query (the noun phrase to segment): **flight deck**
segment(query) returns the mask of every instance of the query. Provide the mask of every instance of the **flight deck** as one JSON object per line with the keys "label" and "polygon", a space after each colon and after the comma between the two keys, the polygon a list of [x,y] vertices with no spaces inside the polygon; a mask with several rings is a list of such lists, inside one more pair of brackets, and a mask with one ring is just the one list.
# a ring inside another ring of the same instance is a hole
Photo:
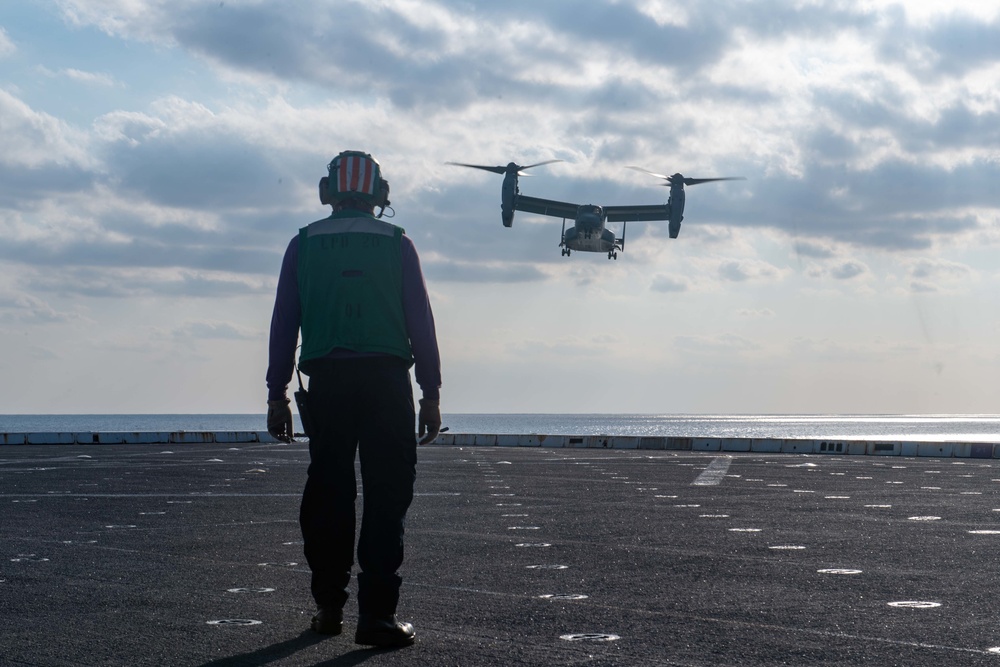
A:
{"label": "flight deck", "polygon": [[307,630],[313,609],[296,516],[309,455],[305,443],[242,443],[31,445],[0,447],[0,630],[3,665],[183,665],[206,666],[397,665],[626,665],[630,666],[789,665],[1000,665],[1000,625],[997,614],[1000,531],[1000,461],[984,458],[816,455],[763,452],[433,445],[420,448],[416,494],[408,519],[400,617],[415,624],[418,641],[410,648],[385,651],[353,645],[355,598],[348,600],[344,636],[324,637]]}

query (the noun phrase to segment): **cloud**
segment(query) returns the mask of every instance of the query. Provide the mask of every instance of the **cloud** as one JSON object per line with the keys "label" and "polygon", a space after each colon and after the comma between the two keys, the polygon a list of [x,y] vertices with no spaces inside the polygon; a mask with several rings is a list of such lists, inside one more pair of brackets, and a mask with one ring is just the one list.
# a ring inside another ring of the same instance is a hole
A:
{"label": "cloud", "polygon": [[117,87],[122,85],[115,77],[107,73],[89,72],[72,68],[67,68],[56,71],[51,70],[43,66],[40,66],[36,69],[42,74],[51,78],[63,77],[85,85],[108,88]]}
{"label": "cloud", "polygon": [[[740,51],[765,47],[781,58],[806,57],[811,42],[830,48],[828,67],[841,66],[832,50],[837,34],[882,44],[904,33],[916,41],[934,38],[890,11],[821,4],[772,4],[764,11],[739,3],[678,11],[646,3],[504,3],[487,7],[424,2],[341,2],[296,9],[272,4],[216,5],[190,1],[137,3],[115,0],[97,4],[65,0],[60,5],[71,20],[129,38],[180,47],[210,61],[215,67],[283,85],[296,80],[316,86],[338,101],[387,100],[391,113],[378,117],[379,137],[417,123],[439,134],[438,151],[461,138],[505,147],[494,159],[513,158],[511,144],[534,140],[568,148],[586,161],[642,161],[644,155],[724,156],[727,173],[746,173],[752,181],[689,197],[687,227],[698,222],[783,229],[804,241],[836,240],[857,246],[899,251],[931,248],[937,235],[975,231],[976,219],[951,213],[964,206],[1000,207],[994,187],[998,167],[978,155],[953,155],[947,163],[914,159],[930,152],[989,147],[999,132],[995,109],[977,109],[949,94],[936,113],[914,113],[927,100],[890,69],[870,65],[846,87],[811,73],[805,63],[796,73],[802,90],[715,77],[710,87],[697,71],[725,72]],[[248,206],[291,201],[295,188],[278,188],[279,178],[305,179],[274,160],[275,151],[261,149],[261,131],[238,125],[233,113],[203,111],[192,124],[159,113],[160,131],[108,147],[106,161],[122,189],[166,206],[221,207],[242,199]],[[603,190],[622,192],[623,177],[596,177]],[[663,136],[662,109],[670,109],[670,135],[682,138],[679,144]],[[801,117],[787,112],[802,105],[806,97],[819,109]],[[952,21],[957,35],[979,24],[971,18]],[[758,137],[757,144],[735,161],[749,135]],[[570,188],[579,187],[580,168],[564,180]],[[475,126],[463,131],[466,111],[476,116]],[[380,26],[394,25],[392,40],[383,37]],[[734,117],[743,130],[728,141]],[[510,37],[503,45],[491,37],[497,30]],[[769,61],[756,70],[774,72],[777,65]],[[500,139],[491,136],[497,127],[509,128]],[[684,165],[649,166],[669,172]],[[507,248],[497,247],[492,257],[499,259]],[[763,172],[760,160],[775,160]],[[646,185],[633,191],[652,194]]]}
{"label": "cloud", "polygon": [[911,274],[914,278],[925,279],[958,280],[962,280],[972,275],[972,271],[970,267],[966,265],[942,259],[929,259],[925,258],[917,261],[912,265]]}
{"label": "cloud", "polygon": [[[177,230],[169,230],[160,234],[160,240],[139,238],[130,240],[101,239],[97,240],[78,239],[66,242],[43,243],[36,239],[23,239],[11,241],[0,246],[0,260],[63,269],[71,267],[142,268],[147,270],[172,267],[257,274],[277,272],[282,248],[250,248],[227,244],[225,235],[188,231],[189,238],[183,238],[184,233]],[[142,229],[136,224],[137,234],[142,235]],[[164,241],[172,236],[172,242]]]}
{"label": "cloud", "polygon": [[16,45],[11,41],[4,28],[0,25],[0,57],[9,56],[17,51]]}
{"label": "cloud", "polygon": [[836,279],[841,280],[847,280],[855,278],[867,272],[868,268],[859,262],[849,261],[834,267],[830,270],[830,274]]}
{"label": "cloud", "polygon": [[88,156],[88,144],[86,134],[72,128],[65,122],[47,113],[35,111],[20,99],[0,87],[0,166],[25,170],[64,169],[80,169],[93,166],[94,160]]}
{"label": "cloud", "polygon": [[547,340],[531,339],[507,343],[506,350],[519,359],[544,357],[548,358],[554,355],[564,358],[593,358],[597,356],[610,356],[615,354],[616,347],[621,342],[616,336],[596,336],[588,339],[575,336],[564,336],[557,339]]}
{"label": "cloud", "polygon": [[293,193],[284,181],[289,175],[284,164],[274,160],[266,142],[251,140],[247,130],[265,131],[264,125],[259,120],[255,129],[247,116],[239,113],[217,114],[204,107],[173,99],[159,105],[156,116],[131,113],[111,113],[99,119],[97,125],[102,136],[110,139],[101,148],[101,156],[108,172],[107,179],[121,192],[161,206],[198,209],[242,209],[291,205]]}
{"label": "cloud", "polygon": [[943,259],[931,258],[923,258],[913,262],[910,266],[911,288],[912,292],[929,293],[954,290],[977,279],[975,271],[967,265]]}
{"label": "cloud", "polygon": [[938,19],[928,27],[910,29],[897,25],[893,27],[898,39],[894,41],[886,40],[881,46],[881,51],[884,56],[904,64],[915,74],[927,76],[963,76],[976,69],[988,66],[1000,57],[1000,18],[985,22],[970,15],[957,13]]}
{"label": "cloud", "polygon": [[77,314],[61,312],[52,307],[49,303],[30,294],[14,294],[0,292],[0,321],[12,321],[24,324],[41,324],[62,323],[80,319]]}
{"label": "cloud", "polygon": [[41,362],[48,361],[53,361],[61,359],[61,356],[57,353],[49,348],[45,347],[32,345],[27,348],[28,353],[32,360]]}
{"label": "cloud", "polygon": [[677,278],[665,275],[656,275],[653,280],[650,289],[655,292],[667,293],[676,292],[683,292],[688,290],[688,284],[686,280],[682,278]]}
{"label": "cloud", "polygon": [[551,277],[536,267],[531,265],[510,263],[494,264],[487,264],[437,259],[428,262],[424,261],[422,266],[425,276],[429,280],[445,282],[500,283],[514,283],[535,282],[547,280]]}
{"label": "cloud", "polygon": [[760,309],[748,309],[744,308],[737,310],[737,315],[742,318],[753,319],[760,319],[771,318],[775,316],[774,311],[768,308]]}
{"label": "cloud", "polygon": [[191,321],[186,323],[180,327],[173,330],[171,334],[174,338],[182,340],[198,339],[205,340],[255,340],[264,337],[264,331],[253,331],[241,326],[226,322]]}
{"label": "cloud", "polygon": [[733,353],[738,354],[760,350],[761,346],[754,341],[740,335],[728,333],[718,335],[678,336],[674,337],[674,346],[685,352],[706,355]]}
{"label": "cloud", "polygon": [[780,277],[781,271],[774,266],[761,260],[745,259],[724,261],[718,265],[718,276],[726,281],[741,282],[752,280],[768,280]]}
{"label": "cloud", "polygon": [[140,266],[135,268],[73,267],[55,271],[44,269],[31,271],[21,277],[21,282],[25,289],[66,297],[79,296],[93,298],[130,298],[151,296],[174,297],[190,297],[204,299],[222,299],[251,295],[268,295],[273,293],[276,278],[264,277],[256,278],[220,272],[161,269]]}
{"label": "cloud", "polygon": [[794,250],[798,255],[820,259],[828,259],[832,258],[836,255],[836,251],[828,244],[805,241],[796,241],[793,245]]}

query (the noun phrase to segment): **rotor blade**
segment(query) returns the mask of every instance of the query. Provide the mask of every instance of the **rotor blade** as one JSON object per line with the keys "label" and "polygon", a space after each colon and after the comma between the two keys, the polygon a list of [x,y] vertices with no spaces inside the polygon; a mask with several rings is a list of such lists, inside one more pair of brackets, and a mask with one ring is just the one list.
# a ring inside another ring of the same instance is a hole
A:
{"label": "rotor blade", "polygon": [[710,182],[719,181],[742,180],[746,180],[746,177],[717,177],[715,178],[704,178],[700,179],[692,178],[684,178],[683,181],[685,185],[693,185]]}
{"label": "rotor blade", "polygon": [[518,169],[520,171],[547,164],[559,162],[563,162],[565,160],[557,159],[549,160],[525,166],[519,166]]}
{"label": "rotor blade", "polygon": [[506,167],[502,166],[492,166],[494,167],[487,166],[453,162],[445,162],[449,165],[460,166],[488,171],[499,174],[504,174],[506,171]]}
{"label": "rotor blade", "polygon": [[670,177],[662,174],[655,173],[640,167],[634,166],[628,166],[627,168],[642,172],[652,176],[666,180],[670,180]]}

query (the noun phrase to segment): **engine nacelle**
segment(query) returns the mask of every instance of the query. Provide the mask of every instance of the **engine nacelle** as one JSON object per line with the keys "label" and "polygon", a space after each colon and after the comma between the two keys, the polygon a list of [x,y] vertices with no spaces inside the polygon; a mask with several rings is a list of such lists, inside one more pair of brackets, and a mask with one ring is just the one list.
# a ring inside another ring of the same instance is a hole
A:
{"label": "engine nacelle", "polygon": [[668,205],[670,209],[669,218],[669,234],[670,238],[677,238],[680,230],[685,204],[686,195],[683,189],[683,183],[678,181],[679,185],[671,184],[671,194],[668,200]]}
{"label": "engine nacelle", "polygon": [[501,204],[503,225],[508,228],[512,227],[515,209],[515,199],[519,193],[518,182],[517,164],[510,163],[505,174],[501,192],[502,198]]}

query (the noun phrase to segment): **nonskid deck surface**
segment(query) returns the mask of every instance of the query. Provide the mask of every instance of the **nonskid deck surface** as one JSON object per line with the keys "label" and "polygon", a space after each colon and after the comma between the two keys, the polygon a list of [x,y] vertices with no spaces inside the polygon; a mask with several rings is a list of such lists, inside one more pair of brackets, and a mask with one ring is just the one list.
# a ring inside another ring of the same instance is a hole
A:
{"label": "nonskid deck surface", "polygon": [[307,630],[313,609],[296,517],[308,456],[305,444],[23,446],[0,449],[0,632],[4,665],[716,665],[1000,665],[1000,630],[996,602],[1000,585],[1000,460],[430,446],[419,451],[417,494],[408,518],[400,617],[415,624],[417,645],[394,651],[371,650],[353,644],[355,598],[348,602],[344,636],[326,638]]}

